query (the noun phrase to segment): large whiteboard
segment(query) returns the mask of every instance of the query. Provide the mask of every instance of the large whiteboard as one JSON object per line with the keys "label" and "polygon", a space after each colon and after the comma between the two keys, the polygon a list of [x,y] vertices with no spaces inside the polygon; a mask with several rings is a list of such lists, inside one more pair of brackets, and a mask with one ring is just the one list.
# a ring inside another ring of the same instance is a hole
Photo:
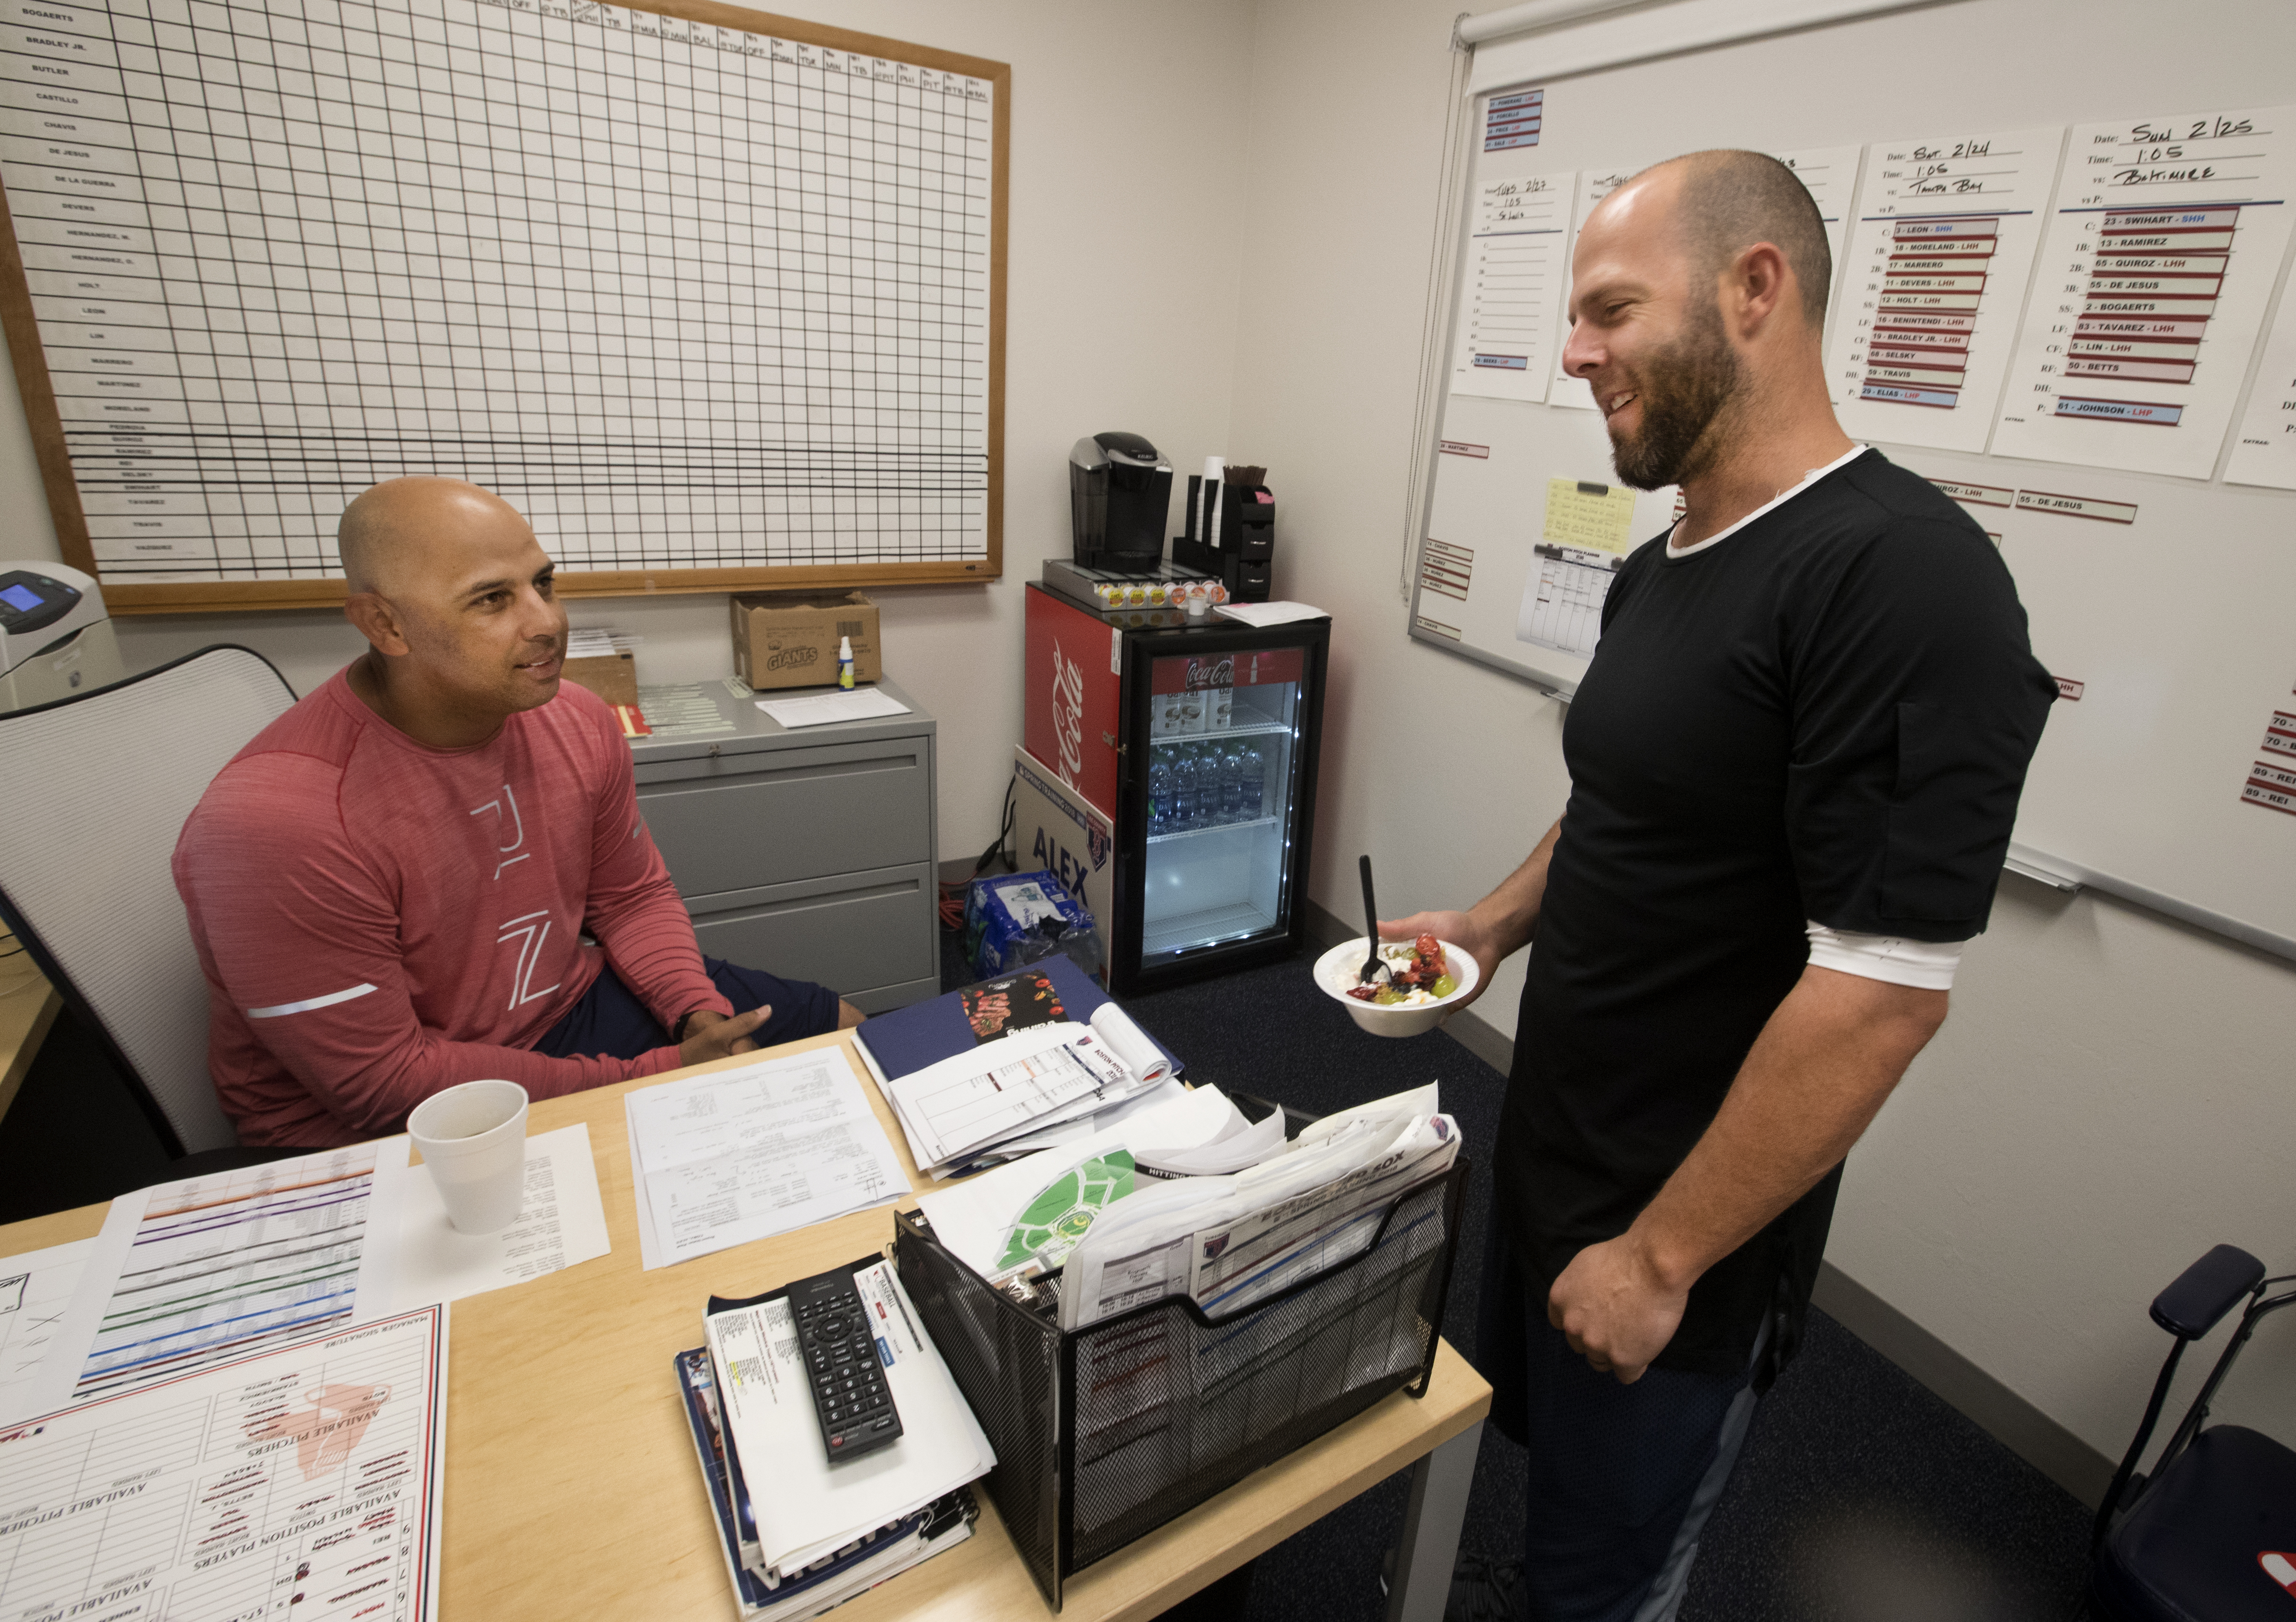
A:
{"label": "large whiteboard", "polygon": [[[1841,221],[1827,360],[1845,423],[1898,463],[1941,483],[1998,539],[2029,614],[2035,649],[2068,696],[2054,708],[2021,807],[2012,864],[2044,879],[2103,887],[2269,951],[2296,957],[2296,511],[2288,432],[2296,426],[2296,301],[2284,301],[2290,235],[2285,185],[2284,136],[2194,149],[2244,161],[2185,164],[2131,200],[2093,179],[2106,159],[2128,165],[2132,135],[2181,136],[2221,114],[2296,103],[2296,12],[2275,0],[2221,0],[2161,29],[2158,12],[2126,0],[1968,0],[1908,10],[1805,0],[1756,8],[1726,0],[1678,1],[1480,47],[1472,70],[1453,264],[1453,326],[1440,355],[1447,390],[1428,467],[1410,635],[1569,696],[1587,660],[1553,631],[1582,580],[1538,551],[1550,479],[1611,481],[1608,443],[1596,414],[1528,383],[1508,398],[1505,374],[1533,374],[1542,356],[1497,342],[1479,393],[1456,389],[1473,358],[1478,273],[1523,268],[1478,249],[1477,231],[1515,225],[1487,206],[1502,184],[1541,181],[1573,199],[1548,220],[1583,221],[1590,184],[1687,150],[1734,145],[1784,154],[1859,150],[1857,205]],[[1954,175],[1954,140],[1966,139],[2000,198],[1910,199],[1909,156]],[[2191,251],[2157,261],[2170,281],[2115,279],[2169,209],[2188,210]],[[1859,338],[1859,322],[1917,300],[1948,318]],[[1671,520],[1673,491],[1638,496],[1631,537],[1646,540]],[[1542,569],[1551,578],[1540,599],[1546,644],[1523,639]],[[1520,140],[1521,96],[1540,90],[1536,144]],[[1561,347],[1562,283],[1538,289],[1555,311],[1545,365]],[[1746,17],[1784,29],[1804,11],[1817,26],[1747,38]],[[2165,289],[2183,304],[2113,304]]]}
{"label": "large whiteboard", "polygon": [[425,471],[472,478],[521,506],[577,590],[810,580],[985,578],[996,572],[1003,68],[709,4],[663,12],[570,0],[7,0],[0,5],[0,165],[20,272],[0,250],[0,295],[68,560],[99,573],[115,606],[298,601],[340,572],[332,537],[344,502],[377,479]]}

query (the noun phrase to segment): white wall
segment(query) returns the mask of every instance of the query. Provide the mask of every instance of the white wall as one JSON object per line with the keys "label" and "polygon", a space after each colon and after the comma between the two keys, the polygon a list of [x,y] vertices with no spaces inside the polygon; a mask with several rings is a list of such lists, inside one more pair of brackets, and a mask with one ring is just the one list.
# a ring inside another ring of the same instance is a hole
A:
{"label": "white wall", "polygon": [[[888,671],[940,719],[940,845],[945,856],[980,849],[994,835],[1021,723],[1021,586],[1069,545],[1066,455],[1079,436],[1113,428],[1144,432],[1178,466],[1196,465],[1227,442],[1242,233],[1178,226],[1233,190],[1243,140],[1248,9],[1219,0],[1159,0],[1142,7],[1053,4],[1037,0],[820,0],[796,9],[813,20],[983,56],[1013,64],[1006,351],[1004,576],[989,586],[880,589]],[[299,692],[310,690],[363,645],[335,613],[120,617],[119,639],[132,669],[218,641],[242,642],[273,658]],[[648,636],[638,662],[642,682],[698,680],[732,672],[723,595],[577,601],[575,625],[617,625]],[[57,557],[15,390],[0,385],[0,511],[11,518],[6,555]]]}
{"label": "white wall", "polygon": [[[2296,1095],[2287,1032],[2296,969],[2107,900],[2056,904],[2008,879],[1989,933],[1970,950],[1950,1020],[1851,1160],[1829,1255],[1841,1268],[2102,1453],[2119,1457],[2168,1341],[2144,1317],[2152,1294],[2213,1241],[2242,1243],[2283,1271],[2296,1269],[2296,1182],[2288,1169]],[[1267,463],[1285,506],[1277,586],[1335,614],[1333,667],[1311,892],[1341,918],[1355,914],[1355,857],[1374,853],[1385,908],[1465,905],[1496,882],[1562,807],[1568,787],[1558,749],[1560,709],[1519,682],[1406,640],[1406,606],[1398,590],[1410,430],[1456,0],[1262,0],[1257,12],[1249,176],[1261,229],[1245,262],[1234,439],[1239,454]],[[2296,1323],[2276,1321],[2251,1356],[2220,1417],[2276,1415],[2281,1435],[2296,1438]],[[1512,1034],[1519,967],[1480,1007]],[[1712,64],[1687,60],[1668,69],[1687,95]]]}

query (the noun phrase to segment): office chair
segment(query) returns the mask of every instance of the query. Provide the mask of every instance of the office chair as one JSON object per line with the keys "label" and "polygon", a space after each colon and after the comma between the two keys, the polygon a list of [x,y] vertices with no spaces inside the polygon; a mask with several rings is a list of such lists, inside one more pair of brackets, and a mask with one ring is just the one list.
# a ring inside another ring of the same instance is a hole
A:
{"label": "office chair", "polygon": [[[2296,1274],[2267,1279],[2263,1262],[2234,1246],[2218,1245],[2185,1271],[2151,1306],[2152,1321],[2175,1337],[2133,1442],[2109,1487],[2094,1526],[2088,1610],[2113,1622],[2288,1622],[2296,1607],[2296,1453],[2254,1430],[2230,1424],[2203,1428],[2214,1397],[2260,1319],[2296,1302],[2296,1288],[2267,1296],[2273,1286],[2296,1284]],[[2136,1473],[2185,1346],[2210,1332],[2244,1295],[2250,1302],[2228,1344],[2164,1448],[2149,1480]]]}
{"label": "office chair", "polygon": [[169,865],[184,823],[214,776],[252,737],[295,701],[291,690],[267,660],[246,648],[217,644],[102,688],[0,717],[0,920],[6,922],[75,1016],[105,1049],[171,1158],[174,1176],[200,1175],[276,1158],[278,1151],[241,1148],[208,1072],[209,995]]}

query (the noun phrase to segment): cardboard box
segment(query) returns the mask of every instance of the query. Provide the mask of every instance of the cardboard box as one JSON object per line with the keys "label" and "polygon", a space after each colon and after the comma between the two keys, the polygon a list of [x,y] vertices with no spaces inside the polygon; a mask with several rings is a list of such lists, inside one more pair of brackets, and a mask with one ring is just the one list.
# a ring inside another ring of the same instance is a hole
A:
{"label": "cardboard box", "polygon": [[564,659],[562,668],[562,677],[584,687],[611,705],[636,706],[639,703],[633,654],[624,651],[615,655]]}
{"label": "cardboard box", "polygon": [[730,600],[735,673],[755,691],[835,684],[840,637],[850,638],[857,682],[875,682],[882,677],[879,609],[861,592],[787,591],[734,595]]}
{"label": "cardboard box", "polygon": [[1113,820],[1078,791],[1060,782],[1057,774],[1021,746],[1014,747],[1014,847],[1020,869],[1048,871],[1090,911],[1111,953],[1116,938],[1114,836]]}

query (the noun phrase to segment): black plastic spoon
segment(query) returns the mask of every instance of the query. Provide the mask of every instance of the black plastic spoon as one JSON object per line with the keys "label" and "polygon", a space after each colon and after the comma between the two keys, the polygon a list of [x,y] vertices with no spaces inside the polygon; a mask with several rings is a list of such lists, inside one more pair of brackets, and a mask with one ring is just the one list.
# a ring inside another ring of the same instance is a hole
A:
{"label": "black plastic spoon", "polygon": [[1368,955],[1359,972],[1358,984],[1371,984],[1382,964],[1379,950],[1379,922],[1374,898],[1372,866],[1368,855],[1365,854],[1358,858],[1367,926]]}

